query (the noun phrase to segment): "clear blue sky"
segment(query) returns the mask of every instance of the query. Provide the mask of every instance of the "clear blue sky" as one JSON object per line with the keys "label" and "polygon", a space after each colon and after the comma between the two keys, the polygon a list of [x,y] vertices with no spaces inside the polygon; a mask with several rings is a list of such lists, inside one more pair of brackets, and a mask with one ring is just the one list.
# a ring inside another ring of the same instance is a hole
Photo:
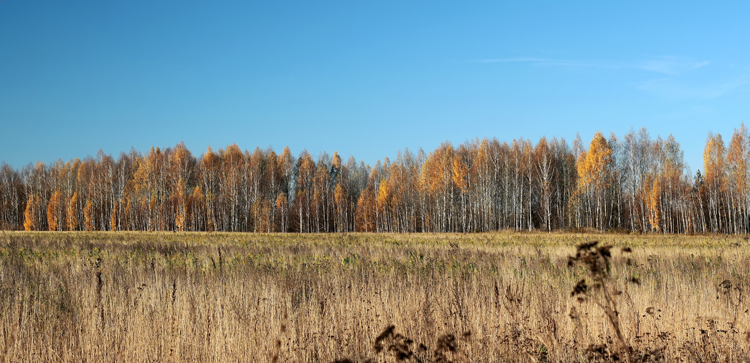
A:
{"label": "clear blue sky", "polygon": [[295,155],[305,148],[315,156],[322,150],[362,159],[371,164],[404,148],[431,150],[447,139],[455,144],[477,137],[527,138],[535,142],[543,135],[573,139],[578,131],[586,143],[597,130],[622,136],[631,128],[647,127],[652,136],[675,134],[693,171],[702,168],[701,154],[708,131],[721,133],[727,142],[733,129],[750,121],[750,2],[622,1],[578,2],[299,1],[96,1],[0,0],[0,158],[18,168],[28,163],[95,155],[100,148],[114,156],[133,147],[145,152],[151,145],[169,147],[183,140],[197,157],[210,145],[217,149],[235,142],[243,149],[289,146]]}

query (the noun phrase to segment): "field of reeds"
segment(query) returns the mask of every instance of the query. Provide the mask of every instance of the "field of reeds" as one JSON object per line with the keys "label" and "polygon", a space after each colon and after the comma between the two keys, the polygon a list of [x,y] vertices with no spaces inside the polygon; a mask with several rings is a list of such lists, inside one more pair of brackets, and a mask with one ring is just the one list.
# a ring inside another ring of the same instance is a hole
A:
{"label": "field of reeds", "polygon": [[5,362],[458,362],[580,362],[589,361],[742,362],[750,357],[750,308],[744,291],[750,287],[750,241],[736,236],[667,236],[529,233],[457,234],[344,234],[96,233],[6,233],[0,234],[0,361]]}

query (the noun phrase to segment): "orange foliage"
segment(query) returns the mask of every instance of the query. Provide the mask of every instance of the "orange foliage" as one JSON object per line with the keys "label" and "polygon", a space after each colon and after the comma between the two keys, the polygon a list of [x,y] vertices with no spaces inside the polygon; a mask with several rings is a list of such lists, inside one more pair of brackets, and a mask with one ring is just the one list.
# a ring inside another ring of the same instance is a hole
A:
{"label": "orange foliage", "polygon": [[585,186],[593,185],[598,187],[603,182],[607,166],[611,163],[611,157],[612,151],[601,132],[597,132],[592,140],[588,151],[583,153],[579,156],[579,160],[576,166],[578,173],[580,182]]}
{"label": "orange foliage", "polygon": [[77,211],[78,197],[78,193],[74,192],[73,196],[69,199],[67,210],[67,230],[72,231],[77,230],[78,226],[78,216]]}
{"label": "orange foliage", "polygon": [[91,231],[95,230],[94,219],[94,209],[93,204],[90,199],[87,199],[85,204],[84,211],[84,227],[85,231]]}
{"label": "orange foliage", "polygon": [[48,227],[49,231],[55,231],[62,230],[64,224],[59,209],[62,196],[59,190],[53,193],[48,203],[47,209],[47,213]]}
{"label": "orange foliage", "polygon": [[36,197],[33,194],[29,196],[24,214],[24,229],[27,231],[35,231],[38,227],[36,221],[36,215],[38,206],[38,202]]}

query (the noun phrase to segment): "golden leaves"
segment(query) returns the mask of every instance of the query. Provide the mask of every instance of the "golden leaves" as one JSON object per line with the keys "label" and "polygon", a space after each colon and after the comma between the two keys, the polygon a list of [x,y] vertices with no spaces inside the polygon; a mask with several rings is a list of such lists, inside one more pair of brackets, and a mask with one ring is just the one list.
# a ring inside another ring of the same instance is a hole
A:
{"label": "golden leaves", "polygon": [[62,230],[63,226],[63,222],[62,215],[60,208],[60,201],[62,197],[62,193],[57,189],[52,195],[48,203],[47,210],[48,230],[53,231]]}
{"label": "golden leaves", "polygon": [[24,229],[27,231],[34,231],[38,228],[36,220],[36,216],[38,205],[38,200],[33,194],[29,195],[29,196],[24,214]]}
{"label": "golden leaves", "polygon": [[611,163],[612,150],[603,136],[601,132],[598,131],[592,140],[588,152],[584,151],[579,157],[576,167],[579,175],[580,181],[584,186],[594,185],[596,187],[600,186],[600,183],[604,181],[607,166]]}

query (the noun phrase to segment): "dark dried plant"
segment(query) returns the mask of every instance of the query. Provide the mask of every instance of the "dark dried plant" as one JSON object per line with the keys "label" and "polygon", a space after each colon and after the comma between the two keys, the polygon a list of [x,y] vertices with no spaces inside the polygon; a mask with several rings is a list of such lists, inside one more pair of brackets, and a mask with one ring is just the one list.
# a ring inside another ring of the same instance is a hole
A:
{"label": "dark dried plant", "polygon": [[[588,268],[587,278],[579,281],[574,287],[571,293],[571,297],[576,297],[582,302],[588,297],[604,312],[615,334],[617,342],[617,350],[616,357],[604,347],[598,345],[587,348],[586,353],[590,360],[595,359],[622,359],[628,362],[633,362],[631,348],[627,343],[622,330],[615,297],[622,294],[615,283],[611,275],[612,246],[607,245],[599,246],[598,240],[577,245],[576,256],[569,256],[568,263],[570,267],[582,265]],[[631,253],[631,248],[622,248],[622,253]]]}

